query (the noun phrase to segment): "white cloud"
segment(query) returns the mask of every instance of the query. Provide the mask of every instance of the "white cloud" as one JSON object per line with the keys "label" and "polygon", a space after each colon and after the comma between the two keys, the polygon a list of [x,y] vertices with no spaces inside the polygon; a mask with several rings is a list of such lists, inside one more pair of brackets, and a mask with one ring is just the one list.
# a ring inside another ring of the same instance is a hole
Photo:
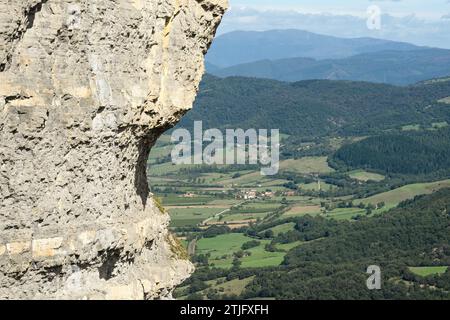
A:
{"label": "white cloud", "polygon": [[227,14],[223,21],[219,31],[221,33],[237,30],[253,30],[260,31],[274,29],[300,29],[318,33],[343,37],[371,37],[408,42],[421,45],[446,48],[450,48],[450,19],[443,17],[437,20],[428,20],[418,17],[414,14],[398,17],[386,14],[382,16],[382,26],[381,30],[368,30],[365,17],[348,14],[306,13],[294,10],[259,10],[251,8],[234,7]]}

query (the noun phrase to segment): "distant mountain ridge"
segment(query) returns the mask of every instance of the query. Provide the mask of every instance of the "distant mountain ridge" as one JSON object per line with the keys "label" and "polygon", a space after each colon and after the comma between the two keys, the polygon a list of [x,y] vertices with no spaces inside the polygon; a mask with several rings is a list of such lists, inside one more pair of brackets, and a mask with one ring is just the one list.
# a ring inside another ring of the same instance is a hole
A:
{"label": "distant mountain ridge", "polygon": [[310,58],[295,58],[276,60],[263,60],[246,64],[242,64],[222,69],[218,68],[207,67],[208,72],[219,77],[239,76],[272,79],[292,82],[311,79],[346,80],[363,81],[401,85],[412,84],[427,79],[441,77],[450,75],[450,50],[429,48],[431,49],[418,49],[411,51],[385,51],[366,53],[342,59],[334,59],[318,60]]}
{"label": "distant mountain ridge", "polygon": [[256,31],[235,31],[218,36],[213,43],[206,57],[207,62],[220,68],[225,68],[230,66],[264,60],[274,60],[303,57],[321,60],[326,59],[338,59],[350,57],[359,54],[391,50],[400,51],[410,51],[424,48],[407,43],[370,38],[341,38],[330,36],[317,34],[305,31],[292,29],[290,30],[275,30],[258,32]]}

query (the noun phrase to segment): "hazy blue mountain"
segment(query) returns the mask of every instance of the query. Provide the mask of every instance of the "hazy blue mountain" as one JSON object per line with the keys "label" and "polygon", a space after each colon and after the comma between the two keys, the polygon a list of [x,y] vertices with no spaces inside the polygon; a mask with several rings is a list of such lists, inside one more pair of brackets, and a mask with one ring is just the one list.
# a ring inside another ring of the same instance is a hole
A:
{"label": "hazy blue mountain", "polygon": [[427,79],[446,76],[450,75],[450,50],[438,49],[422,49],[411,51],[385,51],[361,54],[347,58],[331,60],[317,60],[309,58],[296,58],[276,60],[263,60],[246,64],[242,64],[222,69],[210,68],[208,72],[219,77],[240,76],[273,79],[283,81],[296,81],[312,79],[344,80],[363,81],[404,85],[415,83]]}
{"label": "hazy blue mountain", "polygon": [[217,66],[206,61],[205,62],[205,68],[207,73],[212,74],[219,72],[220,72],[221,68]]}
{"label": "hazy blue mountain", "polygon": [[334,59],[350,57],[358,54],[390,50],[403,51],[409,51],[418,49],[419,47],[406,43],[369,38],[360,38],[348,39],[316,34],[300,30],[274,30],[265,32],[247,31],[236,31],[221,35],[216,38],[206,58],[208,62],[220,67],[225,67],[267,59],[274,60],[289,58],[304,57],[318,59]]}

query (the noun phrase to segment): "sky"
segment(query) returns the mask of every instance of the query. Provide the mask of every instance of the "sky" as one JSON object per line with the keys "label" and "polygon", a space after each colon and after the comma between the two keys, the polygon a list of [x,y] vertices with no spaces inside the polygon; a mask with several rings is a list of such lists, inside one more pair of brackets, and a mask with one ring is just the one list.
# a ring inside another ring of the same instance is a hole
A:
{"label": "sky", "polygon": [[[224,19],[218,33],[223,33],[238,30],[255,30],[260,31],[274,29],[300,29],[318,33],[344,37],[370,37],[409,42],[426,46],[450,48],[450,0],[229,0],[230,8]],[[379,23],[376,28],[369,27],[367,22],[369,18],[373,19],[375,15],[379,16]],[[379,15],[373,11],[374,5],[378,11]],[[372,9],[368,12],[370,6]]]}

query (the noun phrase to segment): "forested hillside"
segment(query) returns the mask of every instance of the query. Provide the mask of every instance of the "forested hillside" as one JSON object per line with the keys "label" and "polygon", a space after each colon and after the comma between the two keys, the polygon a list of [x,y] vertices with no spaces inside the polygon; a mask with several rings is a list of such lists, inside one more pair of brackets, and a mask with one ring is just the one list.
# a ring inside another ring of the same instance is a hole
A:
{"label": "forested hillside", "polygon": [[[450,298],[450,270],[443,274],[425,278],[413,276],[408,267],[423,266],[448,266],[450,262],[450,190],[447,189],[425,197],[403,203],[399,207],[382,216],[362,220],[356,223],[341,223],[333,228],[326,227],[330,231],[315,241],[309,241],[290,251],[286,257],[282,267],[277,271],[264,272],[257,275],[247,288],[244,297],[271,297],[279,299],[403,299]],[[370,265],[379,265],[382,271],[382,290],[369,291],[365,286],[366,268]],[[302,217],[297,223],[295,232],[301,234],[321,227],[321,220],[316,218],[310,221]]]}
{"label": "forested hillside", "polygon": [[450,172],[450,129],[446,129],[416,132],[411,132],[400,134],[387,134],[371,137],[355,143],[343,146],[331,157],[331,162],[338,166],[346,166],[350,168],[362,168],[379,170],[389,174],[393,173],[421,175],[440,172],[444,176],[448,176]]}
{"label": "forested hillside", "polygon": [[419,124],[430,125],[435,122],[450,121],[450,108],[448,104],[437,101],[450,96],[450,81],[446,79],[404,87],[364,82],[313,80],[290,83],[271,80],[235,77],[222,79],[207,74],[203,80],[200,91],[193,110],[185,116],[179,126],[190,128],[195,120],[202,120],[206,128],[279,128],[282,133],[301,136],[321,136],[333,134],[346,135],[363,135],[377,133],[381,130],[394,129],[410,124]]}

